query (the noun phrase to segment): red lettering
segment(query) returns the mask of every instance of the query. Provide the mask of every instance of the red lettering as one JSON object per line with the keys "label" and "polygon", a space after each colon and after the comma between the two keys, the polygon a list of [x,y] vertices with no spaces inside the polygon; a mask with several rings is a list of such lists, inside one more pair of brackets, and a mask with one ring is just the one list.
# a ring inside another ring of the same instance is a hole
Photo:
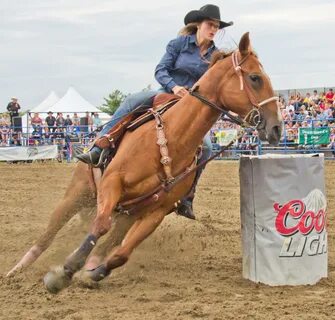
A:
{"label": "red lettering", "polygon": [[301,233],[305,235],[309,234],[312,230],[314,227],[314,213],[311,211],[306,211],[302,216],[298,224],[298,228]]}
{"label": "red lettering", "polygon": [[315,224],[314,222],[315,230],[319,233],[321,233],[325,227],[326,219],[326,213],[322,208],[315,217]]}
{"label": "red lettering", "polygon": [[[315,228],[316,233],[321,233],[325,227],[326,219],[326,213],[324,209],[320,209],[316,215],[313,211],[306,211],[306,207],[304,203],[300,200],[292,200],[287,203],[283,205],[276,203],[274,204],[274,208],[277,213],[275,224],[276,229],[281,235],[286,236],[291,236],[298,232],[304,235],[308,234]],[[295,221],[294,225],[290,227],[286,224],[289,217]]]}
{"label": "red lettering", "polygon": [[275,223],[276,228],[279,233],[283,235],[288,236],[295,234],[298,230],[298,225],[288,228],[286,225],[286,221],[288,217],[288,216],[292,216],[292,218],[298,218],[304,213],[305,207],[304,203],[302,201],[298,200],[291,200],[286,204],[282,206],[280,206],[278,202],[274,204],[274,209],[278,212]]}

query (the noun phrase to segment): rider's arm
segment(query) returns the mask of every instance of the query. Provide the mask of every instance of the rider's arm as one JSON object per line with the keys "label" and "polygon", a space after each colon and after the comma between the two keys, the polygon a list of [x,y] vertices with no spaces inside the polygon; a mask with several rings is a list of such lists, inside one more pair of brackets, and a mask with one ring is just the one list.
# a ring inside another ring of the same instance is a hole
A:
{"label": "rider's arm", "polygon": [[155,70],[155,78],[159,83],[167,92],[171,92],[173,88],[177,85],[171,76],[170,71],[174,69],[176,61],[181,51],[183,45],[185,41],[185,36],[180,36],[170,41],[167,46],[166,51]]}

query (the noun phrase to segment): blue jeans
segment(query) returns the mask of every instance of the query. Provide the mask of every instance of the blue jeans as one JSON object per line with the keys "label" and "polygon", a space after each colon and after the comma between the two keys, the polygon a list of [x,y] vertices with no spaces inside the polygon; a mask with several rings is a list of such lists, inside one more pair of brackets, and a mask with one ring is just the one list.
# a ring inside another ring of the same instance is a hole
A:
{"label": "blue jeans", "polygon": [[[144,102],[152,97],[157,94],[165,91],[161,89],[157,90],[144,91],[129,95],[120,105],[118,109],[115,112],[111,120],[107,123],[99,134],[100,136],[108,133],[111,128],[119,122],[121,118],[133,111]],[[203,150],[202,155],[198,162],[206,160],[212,155],[212,146],[209,131],[204,138]],[[94,147],[93,149],[96,151],[100,151],[100,148]]]}
{"label": "blue jeans", "polygon": [[144,91],[129,95],[120,105],[113,115],[112,119],[107,123],[106,124],[102,130],[99,135],[103,135],[108,133],[111,128],[115,125],[126,115],[130,113],[147,100],[159,93],[160,91],[155,91],[152,90],[148,91]]}

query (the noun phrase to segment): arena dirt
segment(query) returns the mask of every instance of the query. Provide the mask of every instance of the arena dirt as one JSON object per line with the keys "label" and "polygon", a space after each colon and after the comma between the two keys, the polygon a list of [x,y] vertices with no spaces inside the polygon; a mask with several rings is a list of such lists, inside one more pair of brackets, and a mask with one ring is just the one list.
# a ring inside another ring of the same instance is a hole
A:
{"label": "arena dirt", "polygon": [[0,237],[1,274],[0,279],[0,319],[52,319],[80,320],[103,319],[268,319],[335,319],[335,256],[334,252],[335,162],[328,162],[326,166],[326,178],[328,203],[329,261],[329,278],[323,280],[314,286],[282,287],[271,287],[244,280],[241,275],[241,252],[239,204],[238,162],[221,161],[209,164],[200,182],[195,203],[195,209],[198,220],[194,222],[173,214],[166,218],[161,227],[137,249],[126,266],[115,271],[111,277],[96,285],[75,279],[72,285],[57,295],[47,293],[41,280],[50,267],[63,261],[65,256],[77,246],[86,232],[78,218],[73,219],[58,235],[53,244],[30,269],[11,278],[5,278],[4,274],[12,267],[33,242],[45,227],[51,211],[61,197],[70,179],[74,166],[54,163],[0,165],[1,186]]}

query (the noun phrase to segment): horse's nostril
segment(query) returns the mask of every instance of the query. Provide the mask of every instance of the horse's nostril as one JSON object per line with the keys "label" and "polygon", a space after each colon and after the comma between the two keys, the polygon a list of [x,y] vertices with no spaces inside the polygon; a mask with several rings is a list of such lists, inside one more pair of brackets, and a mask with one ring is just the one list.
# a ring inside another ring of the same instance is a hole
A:
{"label": "horse's nostril", "polygon": [[279,143],[281,136],[281,131],[282,131],[280,126],[273,126],[271,129],[271,130],[268,135],[268,140],[270,144],[277,145]]}
{"label": "horse's nostril", "polygon": [[272,134],[276,137],[280,138],[281,134],[281,127],[279,126],[274,126],[272,129]]}
{"label": "horse's nostril", "polygon": [[280,126],[274,126],[273,129],[273,134],[276,135],[280,140],[280,138],[282,131],[282,127]]}

